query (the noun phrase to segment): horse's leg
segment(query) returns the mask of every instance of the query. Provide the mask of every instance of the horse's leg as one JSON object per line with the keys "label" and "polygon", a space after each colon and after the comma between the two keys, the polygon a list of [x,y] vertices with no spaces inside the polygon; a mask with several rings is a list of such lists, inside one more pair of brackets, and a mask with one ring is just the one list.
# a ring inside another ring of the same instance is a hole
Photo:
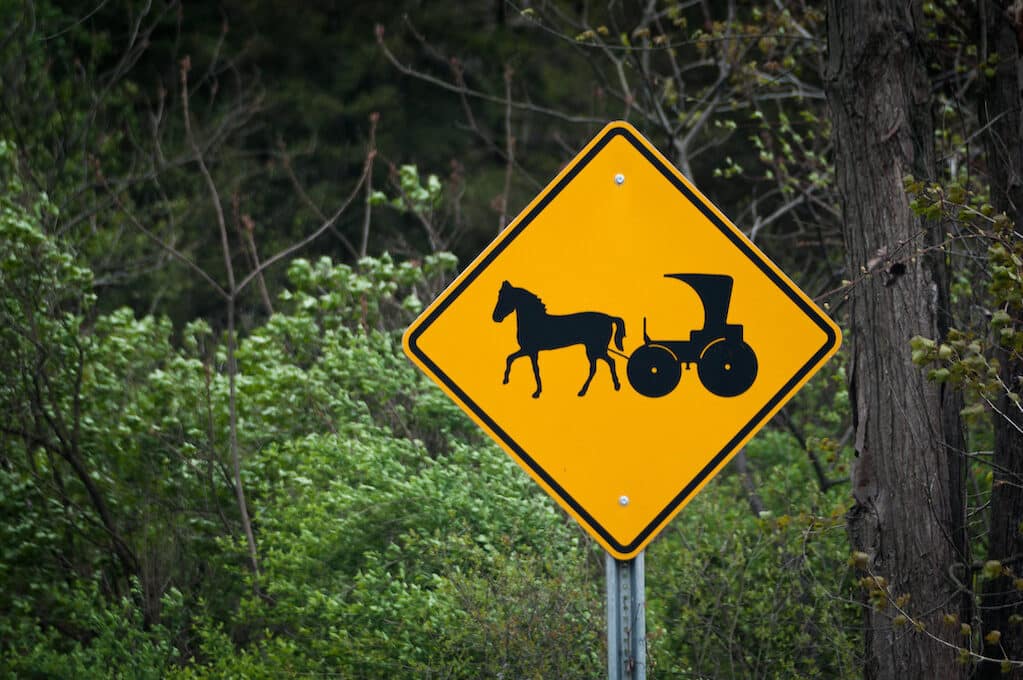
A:
{"label": "horse's leg", "polygon": [[509,384],[510,372],[513,361],[520,357],[527,356],[526,352],[520,348],[519,350],[509,355],[506,361],[506,369],[503,378],[503,384]]}
{"label": "horse's leg", "polygon": [[596,370],[596,357],[592,356],[588,351],[587,355],[589,360],[589,374],[582,388],[578,394],[578,396],[585,396]]}
{"label": "horse's leg", "polygon": [[529,355],[531,360],[536,383],[536,389],[532,396],[534,398],[538,398],[541,393],[542,387],[538,362],[538,353],[535,352]]}
{"label": "horse's leg", "polygon": [[614,387],[616,391],[620,390],[620,383],[616,371],[616,367],[614,362],[606,353],[602,358],[607,362],[610,368],[612,378]]}

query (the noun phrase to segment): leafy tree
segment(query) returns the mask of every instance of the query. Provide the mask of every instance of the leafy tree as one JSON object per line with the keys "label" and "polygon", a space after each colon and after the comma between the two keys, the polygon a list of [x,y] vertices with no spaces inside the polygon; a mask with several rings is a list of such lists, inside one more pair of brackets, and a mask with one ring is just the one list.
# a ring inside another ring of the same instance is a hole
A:
{"label": "leafy tree", "polygon": [[[920,406],[899,417],[900,424],[920,415],[944,413],[929,431],[944,433],[948,475],[938,459],[921,472],[930,481],[928,496],[911,500],[886,470],[871,483],[884,506],[927,508],[951,553],[929,552],[924,560],[909,560],[910,548],[899,549],[902,559],[884,569],[871,548],[855,557],[868,573],[866,583],[877,610],[879,642],[887,635],[885,619],[916,630],[908,636],[895,633],[901,652],[867,668],[883,677],[938,661],[927,649],[940,651],[942,673],[962,674],[975,662],[983,678],[1015,672],[1019,666],[1018,637],[1012,630],[1020,599],[1014,594],[1012,556],[1019,535],[1018,406],[1014,397],[1018,390],[1019,202],[1014,199],[1021,136],[1018,87],[1007,85],[1016,81],[1020,62],[1013,26],[1020,25],[1009,11],[991,4],[923,3],[889,24],[880,23],[879,38],[898,51],[909,46],[917,55],[908,71],[890,81],[909,96],[915,93],[914,115],[892,122],[892,140],[904,129],[918,141],[902,144],[904,163],[917,163],[904,182],[912,201],[901,200],[889,164],[875,169],[875,179],[884,177],[885,193],[878,187],[870,192],[874,206],[889,205],[884,224],[890,232],[894,213],[920,227],[915,231],[889,234],[867,246],[857,257],[864,279],[877,279],[888,288],[903,286],[921,265],[931,267],[935,285],[905,299],[937,299],[936,328],[919,330],[912,340],[912,361],[929,369],[922,395],[937,393],[944,410]],[[930,607],[900,606],[896,594],[905,589],[916,601],[923,569],[938,592]],[[961,409],[970,430],[969,449],[955,436],[950,408]],[[887,527],[919,544],[919,523],[895,520]],[[835,87],[835,94],[850,112],[857,107],[856,91]],[[862,164],[848,170],[849,192],[864,185]],[[892,38],[891,26],[913,26],[909,44]],[[932,122],[928,86],[938,89],[939,123]],[[908,449],[898,442],[884,460],[897,460]],[[886,293],[879,288],[866,309],[877,310]],[[899,572],[907,585],[891,588],[888,579]],[[943,155],[939,165],[931,154],[932,138]],[[859,195],[852,216],[868,213]],[[865,71],[871,87],[880,84],[877,72]],[[887,616],[880,610],[894,602],[897,607]],[[850,33],[843,49],[859,43]],[[881,324],[885,335],[899,326]],[[931,512],[947,505],[950,515]],[[886,101],[894,101],[890,89],[883,89]],[[873,139],[883,139],[882,131],[873,129]],[[894,254],[908,247],[910,258]],[[968,495],[964,487],[968,480],[975,484]],[[971,135],[984,141],[971,147]],[[865,148],[862,140],[851,149]]]}
{"label": "leafy tree", "polygon": [[[0,147],[3,182],[2,212],[3,254],[0,347],[2,365],[10,372],[0,395],[0,407],[8,416],[3,428],[4,440],[12,446],[4,456],[4,467],[9,470],[16,464],[28,474],[17,490],[32,495],[32,486],[53,487],[58,504],[48,509],[47,515],[61,507],[69,527],[82,527],[91,540],[103,545],[119,563],[120,583],[138,573],[138,558],[126,540],[102,480],[102,475],[83,440],[83,422],[85,369],[91,344],[81,333],[85,317],[95,299],[91,292],[91,272],[40,230],[40,222],[55,209],[47,197],[25,187],[16,165],[14,146],[5,142]],[[65,533],[68,542],[60,549],[72,555],[81,536]]]}
{"label": "leafy tree", "polygon": [[1008,564],[1023,553],[1023,534],[1019,521],[1023,516],[1023,411],[1019,395],[1023,392],[1023,211],[1023,92],[1019,86],[1023,65],[1020,38],[1023,33],[1023,10],[1018,3],[984,2],[978,7],[982,46],[986,49],[979,59],[995,62],[994,73],[983,83],[978,109],[990,171],[991,204],[1005,219],[996,221],[988,245],[989,290],[993,304],[990,330],[993,337],[993,362],[998,362],[998,385],[993,426],[994,431],[993,482],[986,562],[1003,565],[983,587],[982,620],[986,652],[1000,661],[987,661],[981,668],[980,677],[993,678],[1004,672],[1006,660],[1023,661],[1023,635],[1013,629],[1023,622],[1023,598],[1020,594],[1022,569]]}
{"label": "leafy tree", "polygon": [[[452,676],[592,677],[601,665],[600,556],[512,463],[403,359],[397,333],[450,278],[456,259],[437,250],[472,256],[608,117],[633,120],[783,267],[849,321],[850,359],[814,381],[650,549],[650,644],[651,673],[671,677],[852,677],[862,664],[870,675],[1002,676],[1020,665],[1020,432],[1020,162],[1018,2],[927,2],[859,8],[832,2],[828,51],[820,2],[483,3],[471,8],[401,3],[382,15],[377,3],[313,3],[299,13],[241,0],[202,4],[114,2],[81,11],[41,0],[0,4],[0,237],[0,474],[0,667],[17,677],[91,675],[210,677],[340,673],[349,677]],[[841,539],[842,512],[850,505],[851,558]],[[332,219],[341,195],[354,207]],[[843,484],[852,463],[852,498]]]}
{"label": "leafy tree", "polygon": [[[940,631],[942,609],[958,610],[962,593],[947,577],[948,566],[964,558],[968,547],[965,542],[963,440],[957,413],[961,407],[956,393],[927,382],[906,352],[906,343],[913,335],[944,336],[948,328],[948,273],[942,253],[932,248],[941,239],[938,225],[913,214],[901,184],[904,174],[932,174],[935,161],[927,69],[920,50],[922,17],[919,4],[882,3],[869,8],[831,2],[829,6],[829,92],[836,134],[836,173],[842,193],[848,271],[866,266],[882,268],[887,274],[865,278],[851,289],[852,367],[850,380],[858,457],[853,472],[853,507],[848,518],[851,542],[865,572],[864,589],[875,606],[864,608],[868,677],[893,678],[913,674],[953,677],[960,675],[955,662],[955,644],[924,635],[903,634],[908,610],[920,629]],[[906,606],[890,607],[889,598]]]}
{"label": "leafy tree", "polygon": [[858,637],[853,634],[858,610],[840,595],[840,586],[848,586],[852,573],[846,566],[847,547],[843,530],[844,498],[839,487],[823,492],[811,482],[814,475],[811,462],[793,435],[776,430],[763,433],[747,446],[750,465],[761,471],[756,478],[762,505],[759,515],[752,515],[743,499],[745,493],[739,471],[722,474],[697,497],[649,551],[647,577],[652,674],[657,677],[774,678],[858,678]]}

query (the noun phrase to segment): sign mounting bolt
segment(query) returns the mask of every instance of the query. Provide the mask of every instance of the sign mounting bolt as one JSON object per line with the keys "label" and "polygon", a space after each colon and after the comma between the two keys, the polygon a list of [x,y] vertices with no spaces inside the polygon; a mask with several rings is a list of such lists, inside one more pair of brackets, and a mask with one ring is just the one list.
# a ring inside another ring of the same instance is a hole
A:
{"label": "sign mounting bolt", "polygon": [[621,185],[624,184],[625,180],[625,175],[621,173],[617,173],[614,177],[614,180],[617,185]]}
{"label": "sign mounting bolt", "polygon": [[624,507],[629,505],[630,501],[629,497],[627,495],[623,495],[619,497],[618,501],[620,505]]}

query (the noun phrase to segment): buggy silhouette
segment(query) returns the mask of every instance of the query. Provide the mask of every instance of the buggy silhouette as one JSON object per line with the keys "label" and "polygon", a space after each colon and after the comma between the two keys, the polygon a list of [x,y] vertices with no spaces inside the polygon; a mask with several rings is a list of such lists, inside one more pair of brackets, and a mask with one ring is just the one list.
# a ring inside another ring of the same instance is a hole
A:
{"label": "buggy silhouette", "polygon": [[683,364],[687,370],[695,363],[700,381],[709,392],[722,397],[733,397],[743,393],[753,384],[757,374],[757,359],[753,350],[743,339],[743,326],[739,324],[728,324],[727,319],[733,283],[732,277],[718,274],[665,274],[665,277],[681,280],[693,288],[701,300],[705,313],[703,327],[691,332],[688,340],[652,340],[647,332],[647,321],[644,316],[643,329],[644,343],[628,357],[627,376],[630,384],[639,394],[649,397],[662,397],[673,391],[680,382]]}

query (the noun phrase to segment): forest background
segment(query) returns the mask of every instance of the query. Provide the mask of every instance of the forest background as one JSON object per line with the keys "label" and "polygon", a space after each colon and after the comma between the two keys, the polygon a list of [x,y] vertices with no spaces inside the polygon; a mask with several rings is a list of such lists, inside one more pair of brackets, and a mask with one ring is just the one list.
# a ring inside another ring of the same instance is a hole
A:
{"label": "forest background", "polygon": [[1023,416],[1019,398],[1023,351],[1023,137],[1020,52],[1023,5],[1008,1],[821,3],[803,0],[595,2],[245,2],[0,0],[0,609],[0,673],[10,677],[601,677],[604,672],[603,555],[584,534],[401,355],[400,334],[415,315],[609,119],[629,119],[846,330],[846,347],[650,546],[647,561],[649,676],[688,678],[1006,677],[1023,675]]}

